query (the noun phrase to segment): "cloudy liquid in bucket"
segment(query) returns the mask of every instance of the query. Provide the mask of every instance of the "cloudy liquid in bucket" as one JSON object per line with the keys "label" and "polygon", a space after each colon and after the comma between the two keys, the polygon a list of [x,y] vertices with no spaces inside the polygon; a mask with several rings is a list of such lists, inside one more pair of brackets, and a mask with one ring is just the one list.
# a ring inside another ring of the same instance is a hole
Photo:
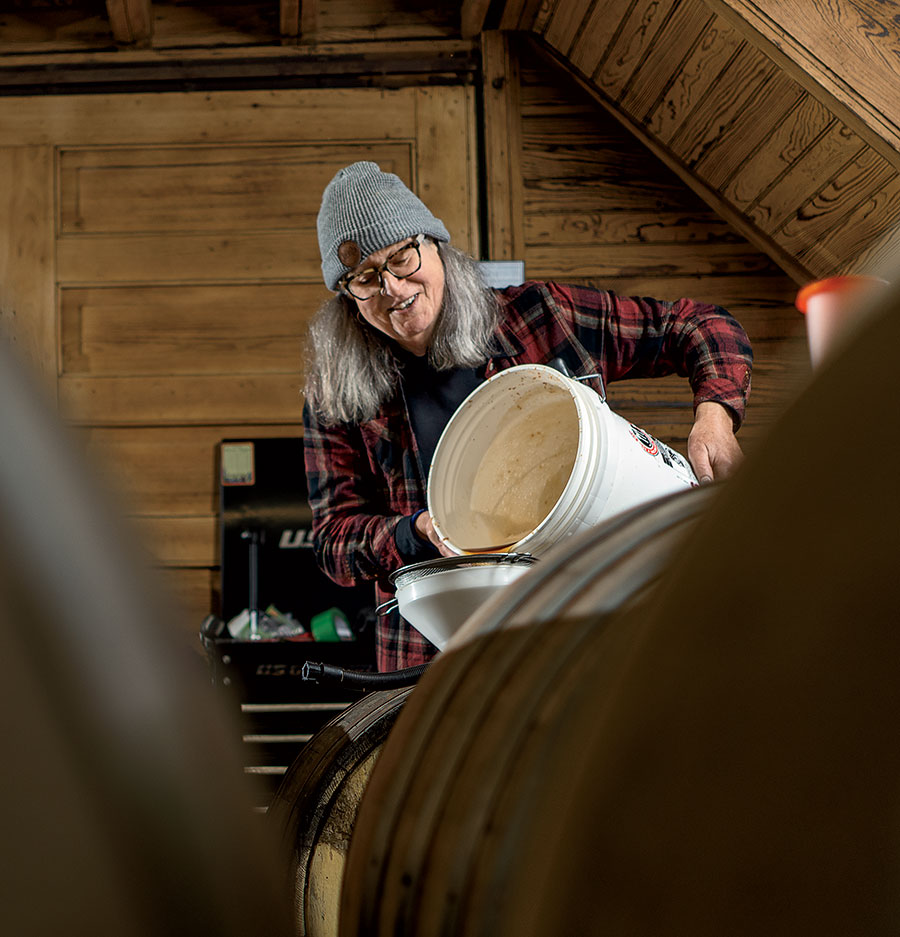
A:
{"label": "cloudy liquid in bucket", "polygon": [[575,404],[567,392],[548,392],[546,387],[520,397],[481,457],[472,486],[466,537],[468,541],[488,546],[516,542],[531,533],[553,509],[569,480],[575,463],[579,439],[579,425]]}

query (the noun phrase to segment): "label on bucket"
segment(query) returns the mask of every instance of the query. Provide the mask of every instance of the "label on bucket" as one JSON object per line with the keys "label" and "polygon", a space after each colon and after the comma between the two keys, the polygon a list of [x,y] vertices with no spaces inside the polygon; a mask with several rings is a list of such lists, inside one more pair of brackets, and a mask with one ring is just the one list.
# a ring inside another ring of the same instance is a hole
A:
{"label": "label on bucket", "polygon": [[629,428],[632,436],[649,455],[660,458],[668,467],[682,474],[690,480],[692,484],[696,483],[690,464],[681,454],[655,438],[641,428],[629,422]]}

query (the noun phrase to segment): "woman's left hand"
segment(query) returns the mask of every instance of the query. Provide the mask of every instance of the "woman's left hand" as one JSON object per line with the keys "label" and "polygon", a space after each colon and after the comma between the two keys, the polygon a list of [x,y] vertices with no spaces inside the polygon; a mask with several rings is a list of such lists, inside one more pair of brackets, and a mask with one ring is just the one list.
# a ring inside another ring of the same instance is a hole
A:
{"label": "woman's left hand", "polygon": [[743,453],[734,435],[732,416],[727,408],[713,401],[704,401],[697,406],[694,424],[688,437],[687,452],[689,460],[700,483],[705,484],[731,475],[743,458]]}
{"label": "woman's left hand", "polygon": [[454,552],[448,548],[443,544],[434,528],[430,514],[426,511],[424,511],[416,517],[415,526],[419,534],[425,539],[429,540],[438,550],[444,556],[455,556]]}

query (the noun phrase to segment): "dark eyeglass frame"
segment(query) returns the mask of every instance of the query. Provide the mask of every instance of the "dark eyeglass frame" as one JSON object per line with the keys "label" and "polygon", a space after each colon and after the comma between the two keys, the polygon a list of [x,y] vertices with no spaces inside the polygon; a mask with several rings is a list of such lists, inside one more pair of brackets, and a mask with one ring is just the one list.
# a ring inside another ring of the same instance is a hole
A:
{"label": "dark eyeglass frame", "polygon": [[[399,247],[381,264],[376,267],[367,268],[352,275],[346,274],[339,280],[338,285],[342,291],[359,301],[367,301],[382,293],[384,285],[383,275],[386,270],[397,279],[405,279],[419,271],[422,263],[421,247],[426,235],[418,234]],[[415,268],[406,273],[399,275],[389,268],[394,256],[410,248],[415,248],[418,260]],[[378,278],[378,287],[371,295],[364,297],[359,296],[353,292],[350,286],[354,279],[373,272]]]}

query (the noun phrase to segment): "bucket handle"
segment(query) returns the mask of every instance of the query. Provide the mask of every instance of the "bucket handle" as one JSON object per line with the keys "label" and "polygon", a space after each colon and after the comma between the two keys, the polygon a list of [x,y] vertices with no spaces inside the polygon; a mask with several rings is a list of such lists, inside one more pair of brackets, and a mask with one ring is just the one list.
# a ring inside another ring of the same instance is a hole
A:
{"label": "bucket handle", "polygon": [[569,378],[580,382],[595,378],[599,380],[601,389],[599,396],[602,402],[606,403],[606,393],[604,380],[601,372],[580,376],[574,375],[569,367],[561,357],[557,357],[548,362],[548,366],[553,368]]}
{"label": "bucket handle", "polygon": [[581,376],[574,377],[574,379],[580,382],[593,378],[597,378],[599,380],[601,388],[599,395],[602,402],[606,403],[606,395],[605,386],[602,373],[598,372],[597,373]]}

